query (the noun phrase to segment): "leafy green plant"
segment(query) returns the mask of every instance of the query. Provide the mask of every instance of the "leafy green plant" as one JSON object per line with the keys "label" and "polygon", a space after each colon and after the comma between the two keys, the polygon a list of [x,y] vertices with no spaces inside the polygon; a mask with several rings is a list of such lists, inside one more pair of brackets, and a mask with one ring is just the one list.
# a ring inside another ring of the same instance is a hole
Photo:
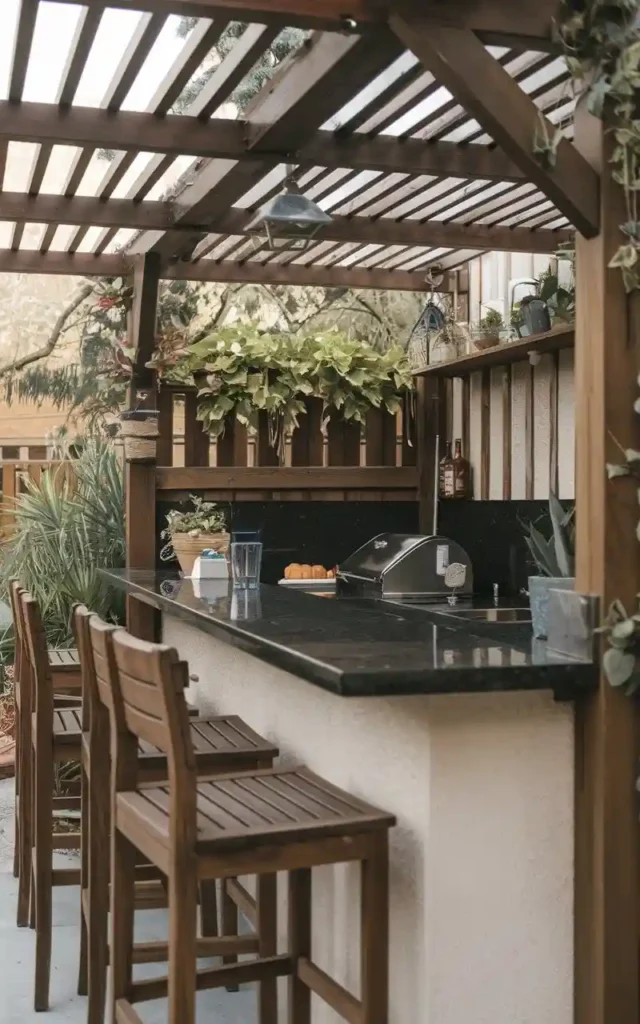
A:
{"label": "leafy green plant", "polygon": [[502,315],[495,309],[489,308],[484,316],[478,321],[478,330],[487,334],[495,334],[504,328],[504,321]]}
{"label": "leafy green plant", "polygon": [[575,558],[575,506],[565,512],[557,497],[551,492],[549,499],[549,514],[552,526],[551,536],[547,537],[532,523],[525,524],[525,540],[532,558],[542,576],[554,578],[570,578],[574,576]]}
{"label": "leafy green plant", "polygon": [[[40,603],[49,643],[56,646],[69,645],[72,641],[70,618],[74,602],[84,602],[104,618],[113,619],[119,615],[120,606],[98,573],[101,568],[121,568],[125,563],[124,487],[122,470],[113,446],[105,441],[90,437],[78,459],[63,461],[59,467],[44,471],[39,483],[25,476],[25,492],[17,497],[15,503],[15,533],[0,547],[0,590],[7,601],[9,580],[16,578]],[[3,636],[0,650],[4,660],[12,661],[13,639],[11,630]]]}
{"label": "leafy green plant", "polygon": [[[640,86],[640,23],[637,0],[560,0],[557,22],[557,33],[563,45],[576,91],[585,96],[589,112],[602,120],[616,141],[610,158],[613,179],[623,187],[626,207],[626,219],[618,226],[623,239],[609,265],[620,268],[627,292],[640,288],[640,212],[638,206],[638,196],[640,189],[640,121],[637,114],[637,97]],[[551,138],[541,139],[539,130],[534,141],[534,151],[542,162],[555,162],[555,153],[563,135],[556,130]]]}
{"label": "leafy green plant", "polygon": [[[621,600],[615,599],[610,606],[601,631],[607,638],[609,645],[603,656],[603,668],[611,686],[624,686],[628,695],[634,695],[640,688],[640,595],[638,595],[638,610],[630,614]],[[606,467],[607,475],[610,480],[629,477],[640,487],[640,451],[633,449],[625,449],[620,446],[623,459],[620,463],[607,463]],[[640,397],[634,402],[634,411],[640,415]],[[636,538],[640,541],[640,521],[636,528]],[[640,375],[637,383],[640,388]],[[638,495],[640,500],[640,489]]]}
{"label": "leafy green plant", "polygon": [[193,506],[192,510],[183,511],[177,510],[170,510],[166,517],[168,526],[162,532],[161,536],[165,539],[177,533],[184,533],[196,536],[202,533],[216,533],[226,530],[226,515],[216,503],[208,502],[196,495],[190,495],[189,500]]}
{"label": "leafy green plant", "polygon": [[382,353],[361,342],[334,331],[304,336],[262,332],[247,326],[237,325],[217,330],[192,346],[191,354],[199,366],[196,376],[200,382],[198,415],[207,430],[216,438],[222,435],[229,419],[234,418],[251,429],[256,429],[260,412],[267,413],[270,429],[270,444],[280,449],[285,434],[296,427],[300,416],[306,412],[304,398],[312,396],[322,399],[325,418],[335,409],[347,420],[362,423],[371,407],[384,408],[393,413],[400,409],[402,397],[413,385],[406,354],[398,347]]}

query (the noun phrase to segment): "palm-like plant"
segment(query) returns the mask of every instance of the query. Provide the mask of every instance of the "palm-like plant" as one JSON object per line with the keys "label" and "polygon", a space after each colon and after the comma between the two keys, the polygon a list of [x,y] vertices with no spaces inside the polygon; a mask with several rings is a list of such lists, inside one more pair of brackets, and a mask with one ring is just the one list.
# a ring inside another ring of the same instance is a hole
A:
{"label": "palm-like plant", "polygon": [[[123,567],[125,558],[124,488],[122,470],[113,446],[103,440],[89,439],[77,460],[66,459],[57,467],[44,472],[40,481],[25,480],[25,492],[15,500],[15,534],[0,548],[0,588],[6,596],[9,580],[18,578],[40,603],[50,644],[60,646],[71,644],[71,609],[76,602],[84,603],[106,618],[118,618],[119,610],[112,594],[99,576],[99,569]],[[0,644],[3,662],[12,660],[13,646],[12,631],[7,631]]]}

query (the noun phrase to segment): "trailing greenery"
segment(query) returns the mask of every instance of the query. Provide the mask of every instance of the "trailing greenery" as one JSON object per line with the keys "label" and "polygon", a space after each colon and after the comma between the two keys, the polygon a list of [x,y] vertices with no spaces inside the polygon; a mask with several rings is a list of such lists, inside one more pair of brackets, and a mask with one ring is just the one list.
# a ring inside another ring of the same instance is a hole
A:
{"label": "trailing greenery", "polygon": [[[88,438],[78,459],[65,459],[59,467],[44,472],[39,483],[25,476],[25,492],[17,497],[15,503],[15,533],[0,546],[0,590],[7,601],[9,582],[15,578],[39,601],[46,627],[49,643],[60,647],[72,642],[70,615],[75,602],[85,603],[106,619],[115,618],[120,610],[98,573],[101,568],[122,568],[125,563],[124,487],[122,469],[113,446],[104,440]],[[2,639],[0,650],[3,661],[13,661],[13,637],[9,631]]]}
{"label": "trailing greenery", "polygon": [[551,536],[547,537],[531,522],[525,525],[525,540],[532,558],[541,575],[553,578],[570,578],[574,576],[575,568],[575,506],[565,512],[560,502],[554,493],[550,493],[549,502],[549,512],[552,528]]}
{"label": "trailing greenery", "polygon": [[[606,636],[610,646],[604,653],[603,666],[609,682],[614,686],[625,686],[628,694],[633,696],[640,688],[640,595],[638,595],[639,606],[635,612],[628,612],[621,600],[615,599],[610,606],[602,631]],[[640,502],[640,451],[633,449],[622,449],[623,460],[619,463],[607,463],[606,469],[609,480],[630,476],[638,485],[638,498]],[[640,415],[640,397],[634,402],[634,411]],[[640,521],[636,528],[636,539],[640,541]],[[640,388],[640,375],[637,383]]]}
{"label": "trailing greenery", "polygon": [[[308,34],[301,29],[286,27],[276,37],[260,56],[254,65],[232,93],[230,100],[242,111],[272,76],[277,68],[290,53],[301,46]],[[205,62],[202,71],[188,83],[174,106],[173,110],[180,113],[185,112],[197,97],[209,80],[222,60],[227,56],[247,29],[247,24],[240,22],[231,22],[222,33]],[[184,38],[192,31],[199,19],[193,17],[182,17],[177,28],[178,35]]]}
{"label": "trailing greenery", "polygon": [[303,399],[313,396],[322,400],[325,418],[335,409],[347,420],[363,423],[371,407],[383,408],[393,413],[400,409],[403,395],[413,387],[410,369],[405,353],[398,347],[382,353],[339,332],[332,331],[300,337],[282,333],[267,333],[248,326],[220,328],[191,347],[191,354],[197,364],[196,377],[200,384],[198,416],[214,437],[222,436],[230,417],[253,429],[257,426],[259,412],[266,412],[269,418],[271,445],[280,449],[285,434],[297,426],[299,418],[307,410]]}
{"label": "trailing greenery", "polygon": [[[640,288],[640,224],[638,202],[640,187],[640,121],[638,117],[638,90],[640,86],[640,23],[637,0],[560,0],[556,31],[564,46],[568,65],[577,91],[584,96],[590,112],[602,120],[615,141],[611,156],[612,178],[623,187],[626,206],[626,220],[619,225],[622,240],[609,265],[620,268],[627,292]],[[542,162],[553,167],[558,146],[563,136],[560,125],[550,136],[546,120],[541,116],[539,131],[534,142],[534,150]]]}

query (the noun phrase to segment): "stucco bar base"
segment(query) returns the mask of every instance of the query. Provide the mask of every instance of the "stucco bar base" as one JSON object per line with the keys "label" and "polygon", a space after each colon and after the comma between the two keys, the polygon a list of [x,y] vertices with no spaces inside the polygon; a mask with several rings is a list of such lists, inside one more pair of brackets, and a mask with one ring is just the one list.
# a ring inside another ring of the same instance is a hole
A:
{"label": "stucco bar base", "polygon": [[[573,720],[571,706],[555,704],[545,693],[349,699],[337,697],[165,615],[164,640],[176,647],[200,679],[192,684],[190,698],[204,711],[241,714],[251,726],[279,744],[285,762],[303,762],[330,781],[394,813],[399,823],[391,836],[390,1024],[572,1024]],[[358,868],[318,869],[314,874],[314,960],[357,995],[359,945]],[[337,1024],[340,1018],[314,999],[313,1024]],[[281,1020],[285,1021],[283,988]]]}

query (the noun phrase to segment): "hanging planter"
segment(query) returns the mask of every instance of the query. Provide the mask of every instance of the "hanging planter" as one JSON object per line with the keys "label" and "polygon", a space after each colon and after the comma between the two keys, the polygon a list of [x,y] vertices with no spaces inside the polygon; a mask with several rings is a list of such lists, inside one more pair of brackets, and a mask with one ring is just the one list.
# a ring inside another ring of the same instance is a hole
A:
{"label": "hanging planter", "polygon": [[131,410],[120,413],[120,432],[124,442],[124,453],[126,462],[152,462],[156,460],[157,440],[159,435],[157,410]]}

